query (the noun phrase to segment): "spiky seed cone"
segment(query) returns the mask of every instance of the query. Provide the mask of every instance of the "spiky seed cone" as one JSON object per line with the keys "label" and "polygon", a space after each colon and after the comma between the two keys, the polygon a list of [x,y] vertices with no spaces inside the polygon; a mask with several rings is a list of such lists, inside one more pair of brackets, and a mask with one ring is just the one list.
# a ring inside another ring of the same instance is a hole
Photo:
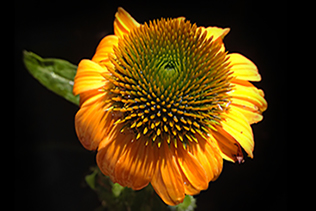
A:
{"label": "spiky seed cone", "polygon": [[232,88],[230,82],[232,78],[226,52],[221,51],[221,44],[211,38],[207,39],[206,32],[202,32],[196,25],[182,19],[163,19],[147,23],[137,28],[120,40],[118,46],[114,50],[115,54],[110,57],[113,66],[107,67],[111,75],[106,77],[112,84],[108,91],[112,95],[108,103],[112,103],[112,110],[123,113],[115,124],[121,124],[122,130],[129,129],[135,133],[135,141],[143,136],[147,136],[145,144],[156,143],[159,148],[164,140],[169,144],[173,144],[177,147],[180,142],[185,149],[190,143],[198,142],[195,136],[196,132],[204,138],[210,130],[214,129],[214,125],[220,125],[222,112],[226,109],[230,102],[230,98],[227,94]]}

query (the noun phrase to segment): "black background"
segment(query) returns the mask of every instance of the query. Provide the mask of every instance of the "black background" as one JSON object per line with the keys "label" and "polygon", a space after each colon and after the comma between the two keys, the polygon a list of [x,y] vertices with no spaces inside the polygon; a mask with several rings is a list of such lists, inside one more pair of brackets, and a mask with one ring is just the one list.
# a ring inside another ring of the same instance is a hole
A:
{"label": "black background", "polygon": [[251,59],[258,67],[263,80],[255,85],[265,91],[268,107],[262,122],[253,126],[255,141],[254,159],[247,158],[244,164],[224,163],[224,169],[217,181],[210,183],[209,189],[198,195],[198,210],[285,210],[287,194],[286,185],[287,171],[285,116],[286,109],[285,98],[285,86],[287,65],[286,56],[287,50],[286,41],[286,3],[259,1],[183,1],[179,3],[156,1],[80,1],[55,0],[37,1],[15,1],[14,59],[15,117],[14,131],[15,139],[14,151],[15,161],[15,210],[31,208],[33,210],[94,210],[99,204],[96,194],[86,185],[83,178],[89,171],[89,167],[95,165],[95,152],[86,151],[78,141],[74,129],[74,116],[78,108],[45,88],[29,75],[22,62],[22,49],[35,52],[43,57],[56,57],[65,59],[75,64],[84,58],[91,58],[99,41],[107,34],[113,34],[113,19],[118,6],[122,6],[140,23],[162,17],[174,17],[183,16],[200,26],[211,26],[230,27],[231,31],[225,39],[226,49],[230,52],[239,52]]}

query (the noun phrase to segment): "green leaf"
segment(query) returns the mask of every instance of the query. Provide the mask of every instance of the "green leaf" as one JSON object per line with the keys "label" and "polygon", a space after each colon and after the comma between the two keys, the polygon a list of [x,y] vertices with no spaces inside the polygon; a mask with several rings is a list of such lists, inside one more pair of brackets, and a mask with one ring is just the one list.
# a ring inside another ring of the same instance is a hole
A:
{"label": "green leaf", "polygon": [[114,184],[113,184],[112,188],[112,192],[115,197],[118,197],[124,189],[125,188],[117,183],[116,183]]}
{"label": "green leaf", "polygon": [[174,206],[170,206],[170,209],[173,211],[193,211],[196,207],[196,200],[193,196],[187,195],[186,195],[183,202],[181,204]]}
{"label": "green leaf", "polygon": [[99,198],[102,203],[98,210],[117,211],[170,211],[170,206],[166,205],[155,192],[153,188],[150,184],[146,187],[140,190],[135,191],[130,188],[121,186],[117,183],[113,183],[108,176],[103,175],[97,166],[91,168],[91,174],[86,176],[86,181],[91,188],[96,192]]}
{"label": "green leaf", "polygon": [[95,190],[96,188],[96,180],[95,182],[96,178],[97,173],[98,175],[98,170],[94,170],[90,175],[86,175],[85,178],[85,180],[91,189]]}
{"label": "green leaf", "polygon": [[77,70],[77,66],[65,60],[53,58],[44,59],[32,52],[23,51],[23,60],[26,67],[31,75],[35,78],[43,85],[50,90],[59,95],[63,97],[67,100],[79,106],[79,96],[74,96],[72,92],[73,89],[74,79]]}

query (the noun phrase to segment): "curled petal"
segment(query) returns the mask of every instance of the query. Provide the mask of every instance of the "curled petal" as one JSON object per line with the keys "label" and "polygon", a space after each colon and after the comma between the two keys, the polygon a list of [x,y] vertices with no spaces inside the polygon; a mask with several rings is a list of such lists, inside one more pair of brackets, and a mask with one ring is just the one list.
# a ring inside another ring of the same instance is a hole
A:
{"label": "curled petal", "polygon": [[124,8],[119,7],[117,13],[115,14],[114,29],[114,33],[121,38],[125,37],[124,36],[124,34],[128,34],[132,29],[139,26],[140,24],[127,12],[123,9]]}
{"label": "curled petal", "polygon": [[228,61],[230,62],[231,68],[232,73],[233,71],[233,76],[235,76],[237,80],[238,79],[252,81],[260,81],[261,79],[261,77],[255,64],[251,61],[242,55],[237,53],[230,53],[232,54],[228,54],[229,58]]}

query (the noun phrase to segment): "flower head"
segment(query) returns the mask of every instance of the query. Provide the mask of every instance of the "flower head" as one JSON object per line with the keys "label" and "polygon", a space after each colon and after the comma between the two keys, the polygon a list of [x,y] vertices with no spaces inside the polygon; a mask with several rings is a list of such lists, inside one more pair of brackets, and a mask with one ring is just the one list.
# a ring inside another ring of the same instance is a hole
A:
{"label": "flower head", "polygon": [[108,35],[102,39],[92,60],[85,59],[80,62],[75,80],[73,91],[75,95],[80,95],[80,108],[75,118],[75,126],[78,137],[83,146],[89,150],[98,150],[97,163],[102,172],[110,177],[112,181],[136,190],[144,188],[150,183],[166,204],[175,205],[183,201],[185,194],[193,195],[208,188],[208,183],[215,180],[221,172],[224,159],[234,162],[243,160],[242,147],[249,156],[253,157],[254,144],[251,124],[262,120],[262,113],[267,107],[263,92],[252,85],[249,81],[260,81],[261,79],[256,66],[248,58],[236,53],[226,53],[222,39],[230,30],[213,27],[199,27],[182,18],[153,20],[140,25],[123,8],[118,8],[114,24],[114,35]]}

